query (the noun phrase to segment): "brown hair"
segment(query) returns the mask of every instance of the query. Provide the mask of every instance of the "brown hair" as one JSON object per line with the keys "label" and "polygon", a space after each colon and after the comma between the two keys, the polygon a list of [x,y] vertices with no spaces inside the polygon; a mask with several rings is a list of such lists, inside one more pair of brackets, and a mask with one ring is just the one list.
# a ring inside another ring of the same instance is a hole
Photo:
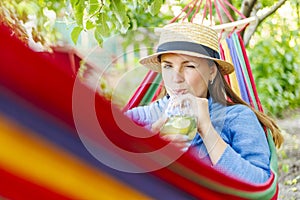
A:
{"label": "brown hair", "polygon": [[[219,72],[219,68],[217,62],[216,65],[218,69],[218,71],[213,84],[209,84],[209,92],[212,98],[216,101],[224,105],[228,105],[230,106],[238,104],[241,104],[246,106],[250,108],[255,114],[262,125],[264,127],[270,130],[276,147],[279,148],[283,142],[284,139],[279,128],[273,119],[265,114],[253,108],[249,105],[236,94],[231,88],[225,79],[223,75]],[[210,62],[209,65],[211,66]]]}

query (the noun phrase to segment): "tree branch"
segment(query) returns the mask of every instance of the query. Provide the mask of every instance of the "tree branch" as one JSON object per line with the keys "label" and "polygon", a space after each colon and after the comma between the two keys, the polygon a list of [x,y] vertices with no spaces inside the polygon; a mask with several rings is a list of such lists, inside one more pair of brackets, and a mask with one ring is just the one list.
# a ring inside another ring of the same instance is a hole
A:
{"label": "tree branch", "polygon": [[283,5],[286,1],[287,0],[279,0],[276,4],[272,6],[272,7],[269,11],[264,14],[260,16],[258,16],[258,25],[269,16],[271,15]]}
{"label": "tree branch", "polygon": [[[244,43],[246,46],[249,42],[252,36],[255,32],[258,27],[264,20],[275,12],[287,1],[285,0],[280,0],[270,8],[271,9],[262,15],[258,17],[257,23],[251,27],[248,27],[247,30],[243,36]],[[254,16],[256,13],[255,11]]]}
{"label": "tree branch", "polygon": [[244,16],[249,17],[251,13],[251,11],[252,11],[255,4],[256,4],[257,0],[243,0],[241,8],[241,14],[242,12]]}

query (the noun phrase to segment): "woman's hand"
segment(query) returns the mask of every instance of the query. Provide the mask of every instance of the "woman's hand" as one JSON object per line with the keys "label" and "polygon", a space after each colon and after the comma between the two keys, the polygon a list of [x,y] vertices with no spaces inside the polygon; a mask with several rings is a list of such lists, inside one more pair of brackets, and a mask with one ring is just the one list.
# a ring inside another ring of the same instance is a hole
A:
{"label": "woman's hand", "polygon": [[160,131],[160,130],[166,122],[168,118],[166,117],[168,116],[164,115],[162,117],[157,120],[157,121],[153,123],[151,127],[151,131],[154,133],[159,133]]}
{"label": "woman's hand", "polygon": [[[177,146],[181,149],[185,151],[186,150],[187,150],[190,145],[189,137],[185,135],[179,134],[162,134],[161,136],[163,139],[171,142]],[[162,117],[152,124],[151,131],[155,133],[161,132],[160,131],[163,126],[167,121],[168,119],[166,115],[163,115]]]}
{"label": "woman's hand", "polygon": [[173,105],[180,104],[180,102],[184,101],[188,101],[190,105],[189,112],[189,114],[196,117],[197,121],[197,129],[200,134],[202,138],[205,137],[206,133],[208,132],[211,125],[210,114],[209,116],[208,100],[205,98],[201,98],[191,95],[193,94],[188,93],[188,94],[181,95],[179,96],[171,97],[171,101]]}
{"label": "woman's hand", "polygon": [[[197,119],[197,129],[205,145],[211,161],[214,166],[217,162],[218,162],[225,150],[227,145],[221,137],[216,131],[212,125],[209,112],[208,101],[206,98],[202,98],[196,97],[191,94],[184,94],[184,95],[173,97],[171,97],[172,102],[175,106],[172,107],[176,107],[176,105],[180,105],[183,100],[188,102],[190,104],[188,109],[192,112],[187,114],[194,115]],[[179,140],[174,136],[172,137],[175,137],[178,142]]]}
{"label": "woman's hand", "polygon": [[166,140],[171,142],[177,146],[182,150],[186,151],[190,145],[190,141],[188,136],[180,134],[165,134],[167,135],[162,135],[162,138]]}

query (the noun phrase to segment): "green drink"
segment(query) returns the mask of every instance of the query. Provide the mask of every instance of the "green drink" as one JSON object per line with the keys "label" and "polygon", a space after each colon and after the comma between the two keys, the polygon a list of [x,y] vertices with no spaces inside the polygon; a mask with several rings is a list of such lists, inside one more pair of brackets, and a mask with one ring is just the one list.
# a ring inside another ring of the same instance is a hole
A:
{"label": "green drink", "polygon": [[161,127],[160,133],[164,135],[173,134],[178,134],[187,135],[189,139],[189,140],[193,140],[197,132],[197,128],[196,121],[195,117],[189,116],[170,116],[167,121],[162,128]]}

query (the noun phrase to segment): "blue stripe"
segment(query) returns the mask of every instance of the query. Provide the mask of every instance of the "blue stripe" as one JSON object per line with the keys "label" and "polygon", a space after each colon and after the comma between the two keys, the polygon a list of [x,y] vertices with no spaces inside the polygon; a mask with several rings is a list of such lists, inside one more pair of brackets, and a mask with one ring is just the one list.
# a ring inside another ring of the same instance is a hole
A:
{"label": "blue stripe", "polygon": [[[25,100],[17,96],[6,89],[0,86],[0,112],[8,118],[13,120],[17,123],[29,129],[38,134],[38,135],[62,148],[68,152],[80,158],[85,162],[96,167],[100,170],[109,174],[124,182],[143,193],[156,199],[178,199],[182,200],[195,199],[187,193],[182,191],[162,180],[148,173],[138,174],[129,173],[118,171],[108,167],[97,160],[88,152],[79,139],[76,132],[65,124],[41,110]],[[99,188],[99,192],[101,192],[101,188]]]}
{"label": "blue stripe", "polygon": [[228,38],[226,38],[227,43],[229,48],[232,59],[233,64],[235,69],[236,74],[239,87],[242,99],[249,104],[250,104],[250,100],[248,96],[248,93],[246,88],[246,84],[244,78],[244,77],[238,57],[233,41],[232,37]]}

